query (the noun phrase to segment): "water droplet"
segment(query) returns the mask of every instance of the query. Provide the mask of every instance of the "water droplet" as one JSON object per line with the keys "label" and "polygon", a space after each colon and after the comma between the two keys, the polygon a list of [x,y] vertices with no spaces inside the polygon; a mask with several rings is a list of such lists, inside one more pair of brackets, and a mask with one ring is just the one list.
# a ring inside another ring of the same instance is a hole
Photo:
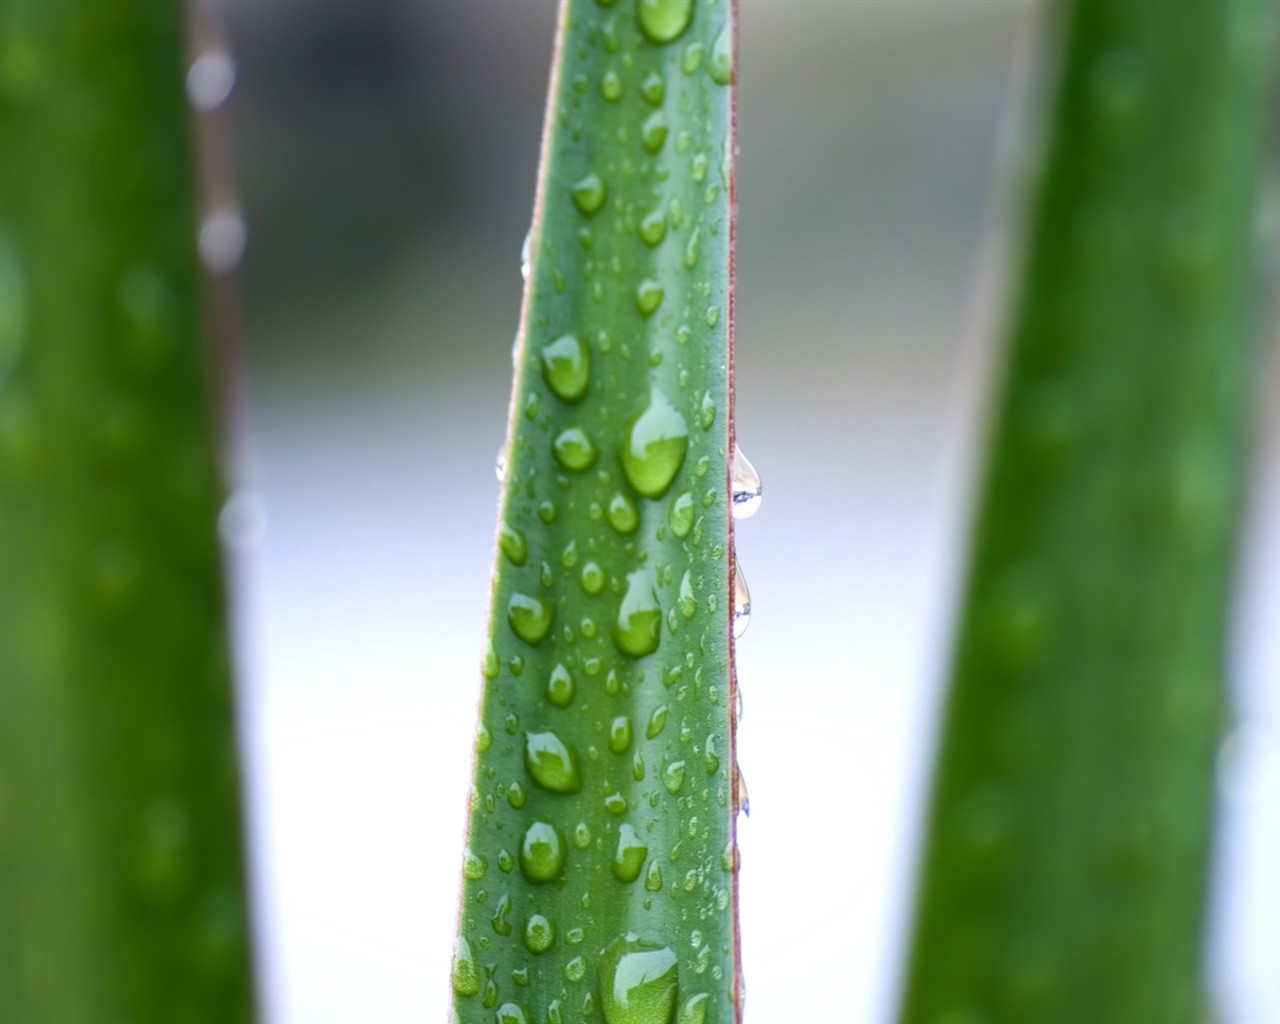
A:
{"label": "water droplet", "polygon": [[686,492],[677,497],[673,502],[670,509],[668,519],[672,532],[676,537],[682,539],[687,536],[692,528],[695,510],[693,498],[690,493]]}
{"label": "water droplet", "polygon": [[714,43],[709,63],[709,73],[713,81],[720,85],[729,85],[732,79],[733,69],[733,35],[731,26],[727,24],[721,30]]}
{"label": "water droplet", "polygon": [[576,540],[570,540],[562,551],[560,561],[563,568],[570,569],[577,563],[578,555]]}
{"label": "water droplet", "polygon": [[598,969],[600,999],[605,1020],[609,1024],[669,1024],[675,1008],[678,988],[678,971],[676,954],[672,949],[657,942],[629,933],[613,940],[603,952]]}
{"label": "water droplet", "polygon": [[677,1019],[677,1024],[705,1024],[710,1000],[709,993],[699,993],[686,1000],[681,1007]]}
{"label": "water droplet", "polygon": [[526,800],[526,795],[524,789],[518,781],[513,781],[508,788],[507,793],[507,798],[510,805],[516,809],[522,808]]}
{"label": "water droplet", "polygon": [[566,469],[576,472],[582,472],[594,464],[598,456],[598,450],[588,435],[580,427],[569,427],[558,434],[553,443],[553,453],[558,463]]}
{"label": "water droplet", "polygon": [[506,450],[505,445],[498,449],[495,461],[495,474],[499,483],[504,482],[506,467]]}
{"label": "water droplet", "polygon": [[504,1003],[496,1012],[495,1019],[497,1024],[527,1024],[527,1018],[523,1010],[517,1005],[513,1003]]}
{"label": "water droplet", "polygon": [[565,402],[577,402],[586,395],[590,372],[590,357],[588,347],[576,336],[567,334],[544,346],[541,353],[544,378],[552,391]]}
{"label": "water droplet", "polygon": [[497,904],[491,922],[494,930],[498,935],[506,936],[511,934],[512,929],[508,919],[511,910],[512,902],[509,894],[503,894]]}
{"label": "water droplet", "polygon": [[522,280],[527,280],[529,276],[531,268],[532,226],[523,239],[520,252],[520,269]]}
{"label": "water droplet", "polygon": [[482,722],[477,729],[475,740],[475,748],[477,752],[482,753],[490,749],[492,742],[492,733]]}
{"label": "water droplet", "polygon": [[759,507],[762,499],[762,486],[760,478],[755,469],[739,447],[734,445],[731,464],[732,511],[734,519],[746,519],[753,515]]}
{"label": "water droplet", "polygon": [[598,595],[603,589],[605,582],[605,573],[595,561],[589,561],[583,567],[580,578],[583,591],[590,596]]}
{"label": "water droplet", "polygon": [[662,615],[653,572],[648,569],[641,569],[629,574],[627,585],[612,632],[612,638],[615,645],[622,653],[634,657],[641,657],[652,653],[658,648]]}
{"label": "water droplet", "polygon": [[667,225],[666,216],[661,209],[650,212],[641,222],[638,229],[638,235],[645,244],[650,247],[655,247],[663,241],[667,232]]}
{"label": "water droplet", "polygon": [[[705,154],[699,153],[692,160],[690,166],[690,175],[692,180],[697,183],[702,182],[705,178],[708,166],[708,162]],[[713,322],[708,324],[713,327]]]}
{"label": "water droplet", "polygon": [[574,202],[578,209],[586,216],[593,216],[603,207],[606,196],[606,186],[602,179],[596,174],[590,173],[581,178],[572,186],[571,193]]}
{"label": "water droplet", "polygon": [[605,797],[604,802],[605,809],[611,814],[615,815],[619,815],[625,812],[628,808],[628,804],[625,798],[619,792],[614,792]]}
{"label": "water droplet", "polygon": [[625,535],[633,533],[638,528],[639,518],[638,511],[633,501],[625,494],[617,493],[611,499],[607,509],[606,516],[611,526],[619,533]]}
{"label": "water droplet", "polygon": [[668,705],[660,705],[654,709],[650,716],[646,729],[646,738],[653,739],[660,735],[664,729],[669,711]]}
{"label": "water droplet", "polygon": [[653,314],[661,304],[664,296],[664,289],[658,282],[647,279],[640,283],[636,290],[635,299],[636,308],[640,315],[647,318]]}
{"label": "water droplet", "polygon": [[211,211],[201,223],[198,234],[197,247],[202,263],[212,273],[222,273],[232,270],[239,262],[245,249],[247,233],[244,218],[238,209],[228,207]]}
{"label": "water droplet", "polygon": [[648,847],[642,842],[631,824],[625,823],[620,826],[617,846],[611,867],[613,875],[620,881],[626,883],[634,882],[638,878],[648,853]]}
{"label": "water droplet", "polygon": [[618,100],[622,93],[622,83],[617,73],[613,69],[609,69],[604,75],[601,82],[601,93],[606,100],[612,102]]}
{"label": "water droplet", "polygon": [[735,557],[734,582],[733,620],[733,634],[735,639],[740,638],[745,632],[750,622],[751,610],[751,600],[746,581],[740,566]]}
{"label": "water droplet", "polygon": [[734,796],[735,804],[740,812],[746,816],[750,817],[750,801],[745,778],[739,765],[735,765],[735,789]]}
{"label": "water droplet", "polygon": [[717,410],[715,403],[709,392],[703,394],[699,410],[699,423],[703,430],[709,430],[714,423]]}
{"label": "water droplet", "polygon": [[704,45],[700,42],[692,42],[684,50],[681,57],[681,69],[685,75],[691,75],[696,72],[701,65],[704,53]]}
{"label": "water droplet", "polygon": [[705,743],[704,758],[704,762],[708,775],[714,775],[718,770],[720,764],[720,760],[718,752],[718,746],[714,735],[708,735]]}
{"label": "water droplet", "polygon": [[555,733],[547,732],[527,734],[524,755],[526,769],[534,780],[545,789],[559,793],[575,793],[581,791],[582,783],[578,757],[575,750]]}
{"label": "water droplet", "polygon": [[686,269],[694,269],[699,261],[700,255],[700,227],[695,227],[691,233],[685,247],[683,258]]}
{"label": "water droplet", "polygon": [[525,831],[519,853],[521,871],[530,882],[544,882],[554,880],[562,873],[566,856],[565,842],[559,830],[550,823],[535,821]]}
{"label": "water droplet", "polygon": [[508,620],[513,631],[519,638],[532,645],[537,645],[549,632],[554,616],[554,607],[540,598],[516,592],[512,594],[508,606]]}
{"label": "water droplet", "polygon": [[633,755],[632,764],[632,775],[634,780],[638,782],[644,780],[646,773],[646,765],[640,752],[637,748]]}
{"label": "water droplet", "polygon": [[525,535],[521,530],[505,524],[501,527],[499,541],[501,549],[514,566],[523,566],[527,559],[527,543]]}
{"label": "water droplet", "polygon": [[656,859],[650,862],[649,867],[646,872],[645,885],[646,890],[650,892],[658,892],[662,890],[663,886],[663,876],[660,862]]}
{"label": "water droplet", "polygon": [[670,486],[684,461],[688,442],[688,427],[684,418],[673,406],[662,391],[655,386],[651,389],[649,406],[629,427],[621,452],[622,465],[629,482],[640,494],[653,499],[660,498]]}
{"label": "water droplet", "polygon": [[646,152],[655,155],[661,151],[669,134],[669,126],[665,114],[661,111],[654,111],[645,121],[642,126],[641,133],[642,146]]}
{"label": "water droplet", "polygon": [[633,733],[632,722],[629,716],[624,715],[615,717],[611,724],[609,738],[609,748],[616,754],[624,753],[631,745]]}
{"label": "water droplet", "polygon": [[488,870],[488,861],[483,855],[476,853],[468,848],[465,855],[463,871],[464,877],[470,880],[479,880],[484,878]]}
{"label": "water droplet", "polygon": [[557,514],[557,510],[555,504],[549,501],[544,501],[539,504],[537,512],[539,519],[543,522],[548,524],[554,521]]}
{"label": "water droplet", "polygon": [[455,950],[452,974],[453,989],[457,995],[465,997],[474,996],[480,992],[481,984],[480,975],[472,947],[467,938],[459,935]]}
{"label": "water droplet", "polygon": [[586,972],[586,967],[585,962],[581,956],[576,956],[566,963],[563,972],[566,979],[572,983],[576,983],[582,980]]}
{"label": "water droplet", "polygon": [[209,112],[218,108],[228,99],[234,87],[236,76],[236,65],[230,54],[222,50],[209,50],[197,56],[188,70],[185,83],[187,98],[193,109],[202,113]]}
{"label": "water droplet", "polygon": [[530,916],[527,922],[524,933],[524,939],[526,946],[532,953],[539,954],[544,953],[552,946],[555,936],[555,929],[551,921],[542,914],[535,913]]}
{"label": "water droplet", "polygon": [[682,577],[677,602],[677,607],[684,619],[691,619],[697,611],[697,601],[693,589],[691,571],[686,571]]}
{"label": "water droplet", "polygon": [[671,763],[664,768],[663,775],[663,782],[664,786],[670,794],[675,795],[679,793],[683,786],[686,773],[686,763],[682,759]]}
{"label": "water droplet", "polygon": [[693,0],[638,0],[637,7],[638,18],[642,31],[653,43],[666,44],[678,38],[686,29],[691,21],[693,10]]}

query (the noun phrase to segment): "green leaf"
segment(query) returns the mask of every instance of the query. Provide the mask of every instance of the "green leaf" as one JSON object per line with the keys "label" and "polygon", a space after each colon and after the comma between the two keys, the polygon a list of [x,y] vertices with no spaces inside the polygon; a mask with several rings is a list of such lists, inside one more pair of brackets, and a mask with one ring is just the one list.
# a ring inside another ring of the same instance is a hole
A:
{"label": "green leaf", "polygon": [[1204,1019],[1199,985],[1214,755],[1223,720],[1222,684],[1230,573],[1256,361],[1250,319],[1254,208],[1270,82],[1274,5],[1243,0],[1161,4],[1140,0],[1079,0],[1069,9],[1062,77],[1013,327],[1011,352],[977,524],[924,861],[919,911],[903,1015],[907,1022],[1189,1022]]}
{"label": "green leaf", "polygon": [[689,1024],[737,1019],[736,879],[731,638],[730,382],[733,10],[730,2],[569,2],[562,5],[519,338],[498,547],[454,980],[456,1018],[463,1024],[494,1021],[559,1022],[600,1015],[607,1024]]}
{"label": "green leaf", "polygon": [[236,1022],[252,1017],[234,739],[216,523],[220,492],[214,463],[199,323],[181,4],[146,0],[62,0],[0,4],[0,1019],[12,1021]]}

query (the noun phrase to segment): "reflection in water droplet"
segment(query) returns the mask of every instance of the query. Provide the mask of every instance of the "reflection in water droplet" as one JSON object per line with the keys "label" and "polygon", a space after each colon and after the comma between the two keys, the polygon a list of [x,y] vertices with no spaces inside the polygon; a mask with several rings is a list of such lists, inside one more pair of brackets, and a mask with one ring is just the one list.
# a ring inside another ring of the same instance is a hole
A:
{"label": "reflection in water droplet", "polygon": [[188,71],[185,84],[188,101],[197,112],[209,112],[221,106],[229,97],[234,87],[236,76],[236,67],[233,58],[224,50],[209,50],[196,57]]}
{"label": "reflection in water droplet", "polygon": [[684,461],[688,443],[688,427],[685,420],[657,386],[651,389],[649,405],[629,428],[621,450],[621,461],[628,480],[639,493],[653,499],[660,498],[670,486]]}
{"label": "reflection in water droplet", "polygon": [[612,941],[602,954],[598,970],[600,1000],[606,1024],[668,1024],[674,1012],[678,989],[677,957],[674,951],[661,943],[629,933]]}
{"label": "reflection in water droplet", "polygon": [[534,780],[545,789],[559,793],[575,793],[581,791],[582,785],[578,757],[574,749],[555,733],[547,732],[527,734],[524,755],[526,769]]}
{"label": "reflection in water droplet", "polygon": [[247,233],[244,219],[239,209],[224,208],[211,211],[200,224],[197,246],[202,263],[212,273],[223,273],[231,270],[239,263],[245,249]]}
{"label": "reflection in water droplet", "polygon": [[611,868],[615,878],[625,883],[632,883],[638,878],[648,853],[648,847],[640,839],[631,823],[625,823],[620,826],[617,846]]}
{"label": "reflection in water droplet", "polygon": [[731,470],[733,515],[735,519],[745,519],[753,515],[758,509],[762,499],[762,485],[759,475],[739,447],[735,444],[732,455]]}
{"label": "reflection in water droplet", "polygon": [[521,871],[530,882],[544,882],[554,880],[562,873],[566,856],[565,842],[559,830],[550,823],[535,821],[526,830],[522,839],[519,855]]}
{"label": "reflection in water droplet", "polygon": [[612,632],[612,638],[615,645],[621,652],[632,657],[640,657],[653,653],[659,645],[662,611],[657,593],[656,580],[651,569],[641,569],[628,574],[627,588],[622,600]]}
{"label": "reflection in water droplet", "polygon": [[734,578],[733,626],[733,634],[735,639],[740,638],[745,632],[750,622],[751,610],[751,600],[749,590],[740,566],[735,557]]}

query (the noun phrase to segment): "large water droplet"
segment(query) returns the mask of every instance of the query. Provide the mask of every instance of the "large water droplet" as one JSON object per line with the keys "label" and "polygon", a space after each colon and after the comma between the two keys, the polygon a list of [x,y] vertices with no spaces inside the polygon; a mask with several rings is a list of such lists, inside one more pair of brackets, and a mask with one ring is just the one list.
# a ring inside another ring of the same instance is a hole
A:
{"label": "large water droplet", "polygon": [[625,823],[620,826],[617,846],[611,867],[614,877],[625,883],[633,882],[638,878],[648,853],[648,847],[642,842],[631,824]]}
{"label": "large water droplet", "polygon": [[611,724],[609,738],[609,746],[612,752],[619,754],[624,753],[631,745],[633,734],[632,722],[630,716],[622,715],[614,718]]}
{"label": "large water droplet", "polygon": [[501,527],[499,541],[501,549],[508,559],[516,566],[523,566],[527,559],[527,541],[525,535],[521,530],[505,524]]}
{"label": "large water droplet", "polygon": [[554,616],[554,607],[540,598],[516,592],[512,594],[508,606],[508,615],[509,623],[513,631],[519,638],[532,645],[537,645],[549,632]]}
{"label": "large water droplet", "polygon": [[185,84],[188,101],[196,111],[203,113],[215,110],[228,99],[234,87],[236,75],[236,67],[233,59],[227,51],[214,49],[200,54],[192,63],[188,71]]}
{"label": "large water droplet", "polygon": [[598,970],[601,1006],[607,1024],[670,1024],[678,993],[678,971],[676,954],[672,949],[657,942],[629,933],[612,941],[606,948],[601,958]]}
{"label": "large water droplet", "polygon": [[534,913],[528,919],[524,933],[525,946],[535,954],[546,952],[554,942],[555,934],[555,929],[551,921],[542,914]]}
{"label": "large water droplet", "polygon": [[669,43],[679,37],[686,29],[690,23],[693,11],[693,0],[638,0],[637,9],[640,26],[645,35],[652,41],[659,44]]}
{"label": "large water droplet", "polygon": [[480,880],[486,876],[488,869],[488,860],[482,855],[469,849],[465,852],[463,871],[464,877],[470,880]]}
{"label": "large water droplet", "polygon": [[721,29],[714,43],[708,69],[711,77],[718,85],[729,85],[732,79],[733,65],[733,35],[731,26],[727,24]]}
{"label": "large water droplet", "polygon": [[530,882],[546,882],[558,878],[563,870],[566,856],[565,841],[559,830],[550,823],[535,821],[526,830],[522,839],[519,855],[521,871]]}
{"label": "large water droplet", "polygon": [[735,557],[733,608],[733,634],[735,639],[740,638],[745,632],[750,622],[751,610],[751,600],[749,590],[740,566]]}
{"label": "large water droplet", "polygon": [[644,496],[655,499],[661,497],[671,485],[686,456],[688,441],[688,423],[656,385],[651,389],[649,406],[630,426],[621,450],[621,460],[624,472],[632,486]]}
{"label": "large water droplet", "polygon": [[627,588],[622,600],[612,632],[613,643],[621,652],[633,657],[645,656],[655,651],[659,644],[662,613],[653,572],[648,569],[641,569],[628,574]]}
{"label": "large water droplet", "polygon": [[545,789],[559,793],[575,793],[581,791],[582,783],[578,758],[575,750],[555,733],[547,732],[527,734],[524,755],[526,767],[531,777]]}
{"label": "large water droplet", "polygon": [[732,511],[734,519],[746,519],[757,511],[762,499],[762,485],[759,475],[739,447],[734,445],[731,464]]}
{"label": "large water droplet", "polygon": [[590,371],[589,348],[575,335],[565,335],[543,347],[541,354],[544,378],[552,391],[561,399],[570,402],[580,401],[586,393]]}
{"label": "large water droplet", "polygon": [[578,427],[569,427],[559,433],[553,442],[553,452],[558,464],[571,471],[582,472],[594,464],[598,456],[598,449],[586,432]]}
{"label": "large water droplet", "polygon": [[479,993],[481,985],[480,975],[472,947],[467,938],[459,935],[455,951],[452,974],[452,982],[455,993],[465,997],[473,996]]}
{"label": "large water droplet", "polygon": [[578,209],[586,216],[593,216],[603,207],[606,196],[606,186],[602,179],[596,174],[590,173],[581,178],[572,186],[571,193],[574,202]]}

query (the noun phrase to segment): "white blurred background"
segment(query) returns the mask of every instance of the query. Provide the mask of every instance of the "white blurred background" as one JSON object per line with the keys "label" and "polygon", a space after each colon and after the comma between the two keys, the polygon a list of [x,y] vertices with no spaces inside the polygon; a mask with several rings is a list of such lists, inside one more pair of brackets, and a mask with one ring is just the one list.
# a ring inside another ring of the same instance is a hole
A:
{"label": "white blurred background", "polygon": [[[519,291],[518,252],[529,218],[555,5],[541,0],[296,1],[220,4],[240,73],[230,112],[250,242],[243,270],[253,439],[244,482],[266,529],[241,531],[239,601],[242,690],[267,1019],[291,1024],[444,1020],[497,499],[492,459],[503,437]],[[1038,4],[1009,0],[741,0],[738,437],[766,481],[762,512],[738,531],[739,554],[752,588],[754,620],[738,651],[746,707],[739,745],[754,814],[743,830],[742,913],[748,1024],[878,1024],[892,1019],[973,457],[998,290],[999,224],[1012,196],[992,188],[1012,96],[1035,77],[1014,70],[1038,19]],[[1243,722],[1224,751],[1224,809],[1210,955],[1213,992],[1226,1022],[1265,1024],[1280,1019],[1280,757],[1280,644],[1280,443],[1263,446],[1242,587],[1237,679]]]}

